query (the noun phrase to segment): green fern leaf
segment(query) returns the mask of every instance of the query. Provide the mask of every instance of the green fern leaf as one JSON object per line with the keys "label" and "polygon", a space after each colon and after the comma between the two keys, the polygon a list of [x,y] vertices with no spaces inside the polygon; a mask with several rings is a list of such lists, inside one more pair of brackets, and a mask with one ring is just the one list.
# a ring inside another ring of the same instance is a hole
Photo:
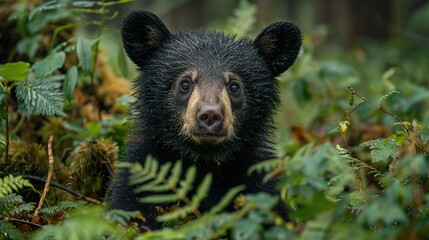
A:
{"label": "green fern leaf", "polygon": [[107,217],[110,222],[117,222],[121,224],[123,226],[127,226],[130,220],[135,219],[145,220],[140,211],[126,211],[118,209],[114,209],[109,211]]}
{"label": "green fern leaf", "polygon": [[25,179],[24,179],[20,176],[14,177],[13,175],[9,175],[2,178],[0,178],[0,197],[3,197],[24,188],[25,187],[29,187],[34,189],[33,185],[31,184],[29,180]]}
{"label": "green fern leaf", "polygon": [[139,201],[143,203],[167,203],[176,202],[182,199],[178,194],[172,193],[174,194],[163,194],[151,195],[144,197],[140,198]]}
{"label": "green fern leaf", "polygon": [[0,239],[7,239],[22,240],[26,239],[23,233],[17,229],[14,225],[8,222],[4,221],[0,221]]}
{"label": "green fern leaf", "polygon": [[0,198],[0,216],[2,216],[9,215],[11,211],[15,208],[16,205],[21,204],[23,203],[23,199],[22,196],[14,194],[11,194]]}
{"label": "green fern leaf", "polygon": [[212,174],[207,174],[197,189],[196,193],[195,194],[192,198],[192,204],[195,209],[198,208],[203,199],[207,197],[212,181]]}
{"label": "green fern leaf", "polygon": [[397,153],[398,149],[398,145],[396,143],[395,139],[388,139],[380,138],[382,139],[377,139],[364,142],[359,145],[362,147],[369,147],[371,156],[373,162],[383,161],[386,160],[390,157],[394,157]]}
{"label": "green fern leaf", "polygon": [[168,184],[171,185],[176,185],[180,179],[180,177],[182,173],[182,162],[180,161],[176,161],[171,171],[171,176],[169,177]]}
{"label": "green fern leaf", "polygon": [[378,104],[380,104],[388,98],[392,96],[394,94],[399,94],[400,92],[395,90],[394,91],[390,91],[390,92],[384,95],[380,98],[378,102],[380,103]]}
{"label": "green fern leaf", "polygon": [[180,187],[177,192],[178,195],[182,197],[181,198],[185,197],[188,192],[193,188],[193,184],[195,180],[196,174],[196,168],[193,166],[188,169],[185,175],[185,179],[182,181],[180,181]]}
{"label": "green fern leaf", "polygon": [[230,189],[222,198],[216,205],[211,208],[209,214],[211,214],[213,215],[218,213],[226,207],[227,207],[237,194],[245,189],[245,187],[244,185],[240,185]]}
{"label": "green fern leaf", "polygon": [[169,212],[157,217],[156,219],[161,222],[170,221],[178,219],[187,217],[188,216],[193,212],[194,208],[193,206],[189,205],[185,206],[183,206],[174,210],[174,211]]}
{"label": "green fern leaf", "polygon": [[29,213],[33,211],[34,209],[34,203],[26,203],[22,204],[13,209],[10,213],[11,216],[16,216],[21,215],[25,213]]}
{"label": "green fern leaf", "polygon": [[63,101],[63,94],[60,88],[60,84],[59,80],[63,79],[63,76],[57,76],[49,78],[42,80],[28,80],[17,85],[16,93],[19,102],[19,106],[18,111],[21,113],[27,113],[31,115],[37,114],[45,116],[49,116],[58,115],[65,116],[63,109],[64,102]]}
{"label": "green fern leaf", "polygon": [[41,214],[44,214],[52,216],[53,215],[60,211],[66,211],[70,209],[75,209],[81,207],[85,205],[85,203],[80,201],[62,201],[56,205],[48,207],[42,208],[40,211]]}

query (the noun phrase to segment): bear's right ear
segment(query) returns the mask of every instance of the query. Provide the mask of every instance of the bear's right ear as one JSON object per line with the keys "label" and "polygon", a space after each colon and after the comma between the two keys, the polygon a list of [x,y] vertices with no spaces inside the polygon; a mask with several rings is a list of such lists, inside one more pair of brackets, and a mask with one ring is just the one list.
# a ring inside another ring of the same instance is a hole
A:
{"label": "bear's right ear", "polygon": [[261,31],[259,35],[255,39],[253,43],[254,45],[266,59],[270,66],[275,76],[279,75],[288,69],[295,61],[299,53],[302,43],[302,35],[300,30],[293,22],[278,22],[270,25]]}
{"label": "bear's right ear", "polygon": [[132,12],[126,16],[122,23],[121,35],[124,48],[127,54],[133,62],[139,66],[144,65],[149,55],[154,51],[161,46],[164,41],[171,37],[171,34],[161,20],[155,14],[142,10],[138,10]]}

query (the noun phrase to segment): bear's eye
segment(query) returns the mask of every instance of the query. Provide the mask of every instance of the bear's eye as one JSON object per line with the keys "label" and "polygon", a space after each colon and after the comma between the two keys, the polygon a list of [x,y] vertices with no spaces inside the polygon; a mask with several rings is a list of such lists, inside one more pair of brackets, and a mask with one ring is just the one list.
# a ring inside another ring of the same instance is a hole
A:
{"label": "bear's eye", "polygon": [[190,79],[189,78],[186,78],[182,79],[179,85],[180,90],[184,93],[188,92],[191,88],[192,84]]}
{"label": "bear's eye", "polygon": [[232,80],[228,86],[229,89],[231,93],[236,94],[238,94],[240,90],[240,86],[238,82],[235,79],[233,82]]}

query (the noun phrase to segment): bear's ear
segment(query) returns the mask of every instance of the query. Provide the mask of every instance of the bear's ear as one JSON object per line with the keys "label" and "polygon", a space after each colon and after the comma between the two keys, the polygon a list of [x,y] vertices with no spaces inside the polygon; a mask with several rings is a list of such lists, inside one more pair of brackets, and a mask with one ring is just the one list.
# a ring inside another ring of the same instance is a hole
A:
{"label": "bear's ear", "polygon": [[292,22],[276,22],[263,29],[253,42],[254,45],[271,65],[273,73],[277,76],[285,71],[293,64],[299,53],[302,42],[302,37],[300,29]]}
{"label": "bear's ear", "polygon": [[133,62],[140,66],[144,65],[149,55],[154,51],[161,46],[164,41],[171,37],[171,34],[161,20],[155,14],[142,10],[138,10],[132,12],[126,16],[122,23],[121,35],[124,48],[127,54]]}

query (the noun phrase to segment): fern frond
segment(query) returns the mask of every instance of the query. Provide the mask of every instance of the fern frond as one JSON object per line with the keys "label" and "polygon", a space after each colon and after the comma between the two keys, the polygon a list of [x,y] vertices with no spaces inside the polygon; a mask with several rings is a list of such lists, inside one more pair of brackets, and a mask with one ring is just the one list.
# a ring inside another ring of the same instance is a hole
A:
{"label": "fern frond", "polygon": [[388,98],[395,94],[399,94],[401,92],[394,90],[386,94],[381,97],[378,102],[380,104]]}
{"label": "fern frond", "polygon": [[202,200],[206,198],[211,185],[212,179],[212,174],[207,174],[204,178],[201,183],[198,187],[190,202],[185,202],[187,205],[176,209],[172,211],[162,215],[157,218],[158,221],[169,221],[186,217],[195,212],[199,207],[202,201]]}
{"label": "fern frond", "polygon": [[196,192],[192,198],[192,202],[193,206],[195,209],[198,208],[202,201],[202,200],[206,198],[210,189],[212,181],[212,174],[207,174],[197,189]]}
{"label": "fern frond", "polygon": [[248,173],[249,175],[254,172],[265,172],[270,171],[274,169],[279,166],[283,166],[285,162],[286,162],[291,158],[287,157],[286,158],[280,159],[267,160],[254,164],[248,169]]}
{"label": "fern frond", "polygon": [[2,216],[9,215],[12,210],[19,204],[23,204],[23,200],[22,196],[14,194],[11,194],[0,198],[0,216]]}
{"label": "fern frond", "polygon": [[[207,197],[212,181],[212,174],[207,174],[197,188],[194,195],[189,199],[188,194],[193,188],[196,177],[196,166],[189,167],[183,176],[182,162],[177,160],[174,164],[166,163],[160,166],[156,159],[148,155],[144,166],[137,163],[119,163],[117,167],[128,168],[131,174],[130,181],[131,185],[140,185],[134,191],[137,193],[148,193],[147,196],[140,198],[139,201],[145,203],[176,203],[182,201],[184,205],[160,217],[159,220],[171,220],[187,216],[192,213],[197,216],[201,215],[198,210],[202,201]],[[227,201],[228,203],[233,196],[228,196],[218,207],[220,210]]]}
{"label": "fern frond", "polygon": [[[26,239],[23,233],[17,229],[14,225],[8,222],[4,221],[0,221],[0,239],[7,239],[22,240]],[[4,238],[5,237],[7,238]]]}
{"label": "fern frond", "polygon": [[[369,173],[373,174],[375,177],[379,179],[384,176],[379,170],[364,162],[363,161],[356,158],[350,156],[350,154],[343,151],[343,154],[340,153],[340,154],[353,168],[356,171],[362,168],[365,168],[369,169]],[[338,151],[338,146],[337,149]]]}
{"label": "fern frond", "polygon": [[118,209],[112,209],[114,210],[111,210],[107,213],[107,217],[108,221],[113,222],[117,222],[121,224],[123,226],[127,226],[129,222],[133,219],[137,219],[144,220],[144,218],[141,213],[140,211],[126,211]]}
{"label": "fern frond", "polygon": [[209,214],[213,215],[218,213],[226,207],[227,207],[237,194],[244,190],[245,188],[245,186],[244,185],[240,185],[230,189],[222,198],[216,205],[211,208]]}
{"label": "fern frond", "polygon": [[35,190],[33,186],[28,179],[24,179],[20,176],[14,177],[13,175],[9,175],[2,178],[0,178],[0,198],[10,194],[14,192],[16,192],[24,188],[25,187],[29,187]]}
{"label": "fern frond", "polygon": [[29,213],[33,211],[35,206],[34,207],[34,203],[25,203],[23,204],[18,206],[11,210],[10,213],[11,216],[17,216],[21,215],[25,213]]}
{"label": "fern frond", "polygon": [[21,113],[27,113],[31,115],[40,114],[38,115],[49,116],[59,115],[64,116],[63,108],[64,102],[63,94],[61,90],[61,85],[59,81],[63,79],[63,76],[55,76],[41,80],[28,80],[18,84],[16,90],[16,94],[19,102],[19,106],[18,111]]}
{"label": "fern frond", "polygon": [[80,201],[62,201],[56,205],[48,207],[42,208],[39,212],[42,214],[50,215],[51,216],[55,214],[60,211],[66,211],[70,209],[73,209],[81,207],[85,205],[85,203]]}

